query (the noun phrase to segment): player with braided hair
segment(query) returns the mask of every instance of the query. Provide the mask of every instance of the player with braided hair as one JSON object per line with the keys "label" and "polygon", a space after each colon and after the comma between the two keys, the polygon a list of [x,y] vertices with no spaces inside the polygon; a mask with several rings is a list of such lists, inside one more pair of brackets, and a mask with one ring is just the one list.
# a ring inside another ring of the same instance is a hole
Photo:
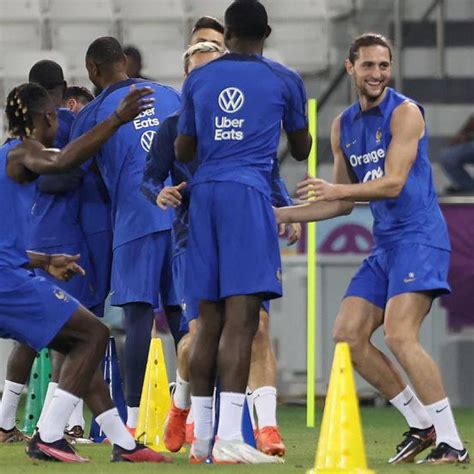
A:
{"label": "player with braided hair", "polygon": [[84,398],[104,431],[113,444],[112,461],[164,462],[169,459],[135,442],[124,426],[112,401],[99,368],[109,335],[107,328],[75,299],[50,282],[33,274],[29,269],[42,268],[57,277],[67,279],[83,271],[76,263],[78,256],[50,255],[27,251],[25,235],[28,227],[26,187],[42,173],[57,173],[78,166],[89,158],[120,126],[152,107],[152,100],[145,97],[152,91],[148,88],[133,88],[109,117],[78,139],[70,143],[62,150],[50,149],[57,131],[57,117],[55,108],[46,90],[37,84],[29,83],[17,87],[8,95],[7,104],[8,129],[12,137],[0,150],[0,216],[0,337],[14,339],[38,351],[47,346],[65,355],[59,378],[59,383],[40,429],[27,444],[27,455],[34,459],[85,462],[63,438],[65,425],[80,398]]}

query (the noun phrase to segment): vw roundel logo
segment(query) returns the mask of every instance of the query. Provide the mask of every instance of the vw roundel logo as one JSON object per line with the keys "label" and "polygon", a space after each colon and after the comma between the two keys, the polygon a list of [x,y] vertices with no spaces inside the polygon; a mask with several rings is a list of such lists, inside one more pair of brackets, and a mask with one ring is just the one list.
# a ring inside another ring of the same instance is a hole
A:
{"label": "vw roundel logo", "polygon": [[225,112],[230,113],[234,113],[238,111],[242,107],[244,103],[244,96],[243,92],[239,89],[234,87],[230,87],[223,90],[220,94],[218,98],[218,103],[220,108]]}
{"label": "vw roundel logo", "polygon": [[142,135],[140,141],[142,147],[146,152],[150,151],[153,140],[156,133],[156,131],[150,130],[149,131],[145,131]]}

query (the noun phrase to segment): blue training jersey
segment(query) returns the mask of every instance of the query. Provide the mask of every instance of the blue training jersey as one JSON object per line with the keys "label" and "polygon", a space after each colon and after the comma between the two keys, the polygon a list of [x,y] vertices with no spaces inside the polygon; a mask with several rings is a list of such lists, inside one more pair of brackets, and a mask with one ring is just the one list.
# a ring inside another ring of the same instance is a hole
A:
{"label": "blue training jersey", "polygon": [[[35,200],[31,210],[31,231],[29,244],[31,249],[42,249],[79,243],[85,240],[79,220],[79,194],[77,189],[56,194],[41,192],[39,187],[43,178],[39,177],[37,181],[37,186]],[[53,147],[61,149],[67,145],[72,124],[75,118],[74,114],[65,108],[57,108],[58,129]]]}
{"label": "blue training jersey", "polygon": [[[7,174],[7,156],[11,149],[21,142],[18,140],[10,140],[0,147],[0,258],[0,266],[17,267],[23,266],[29,263],[29,259],[26,252],[29,227],[29,215],[33,199],[34,192],[33,183],[25,184],[20,184],[11,179]],[[9,283],[2,280],[2,289]]]}
{"label": "blue training jersey", "polygon": [[171,88],[154,82],[137,79],[129,79],[115,84],[106,89],[83,109],[77,118],[72,131],[71,138],[75,138],[85,133],[114,112],[120,102],[129,91],[130,86],[134,84],[138,87],[149,86],[154,90],[155,103],[153,108],[142,113],[133,121],[122,126],[103,146],[95,158],[111,200],[111,217],[113,233],[113,247],[116,248],[123,244],[152,233],[171,229],[172,212],[162,210],[148,202],[140,192],[140,187],[142,180],[144,164],[154,136],[159,126],[164,119],[179,109],[180,103],[179,93]]}
{"label": "blue training jersey", "polygon": [[[165,180],[171,174],[172,185],[176,186],[185,181],[189,185],[181,191],[182,197],[182,204],[175,209],[175,218],[173,222],[174,257],[186,249],[188,234],[188,215],[190,191],[189,187],[197,168],[198,163],[196,159],[186,164],[178,162],[175,156],[174,145],[177,135],[178,114],[173,114],[162,123],[153,142],[151,149],[147,157],[141,189],[143,194],[155,205],[157,197],[166,184]],[[292,205],[292,201],[285,185],[279,174],[278,159],[274,159],[272,174],[272,203],[277,207]]]}
{"label": "blue training jersey", "polygon": [[[369,204],[374,218],[373,232],[375,244],[374,251],[383,251],[401,243],[419,243],[442,249],[450,250],[450,246],[446,223],[441,213],[434,187],[431,167],[428,156],[428,133],[425,126],[425,132],[418,145],[417,155],[410,171],[404,187],[397,198],[374,200]],[[359,182],[366,182],[384,176],[384,165],[391,138],[391,119],[394,109],[407,100],[417,103],[392,89],[387,87],[386,97],[378,106],[362,112],[358,101],[346,109],[341,116],[340,137],[340,147]],[[423,108],[417,104],[423,114]]]}
{"label": "blue training jersey", "polygon": [[199,167],[193,180],[193,184],[211,181],[234,181],[254,187],[270,198],[271,192],[271,174],[282,126],[288,133],[307,128],[306,105],[306,95],[304,85],[297,73],[277,63],[258,55],[247,55],[230,53],[193,70],[186,80],[182,92],[183,103],[178,125],[178,133],[197,138]]}

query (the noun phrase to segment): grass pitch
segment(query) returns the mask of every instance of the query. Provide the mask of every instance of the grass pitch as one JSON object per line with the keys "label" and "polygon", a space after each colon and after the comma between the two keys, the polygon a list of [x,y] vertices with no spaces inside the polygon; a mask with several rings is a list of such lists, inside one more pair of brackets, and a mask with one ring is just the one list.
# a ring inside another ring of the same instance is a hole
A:
{"label": "grass pitch", "polygon": [[[139,473],[158,472],[163,473],[202,472],[219,473],[223,472],[236,473],[252,472],[267,473],[302,473],[313,466],[318,432],[322,413],[318,411],[318,429],[306,429],[305,424],[305,411],[304,407],[281,406],[277,415],[287,448],[286,464],[282,465],[234,466],[189,465],[185,454],[174,455],[174,463],[170,465],[160,465],[117,463],[109,463],[110,447],[103,445],[79,446],[80,453],[91,458],[91,463],[84,465],[68,465],[57,463],[31,462],[24,453],[24,445],[0,445],[0,474],[57,473],[89,473],[100,474]],[[408,464],[389,466],[386,461],[393,453],[396,445],[401,440],[401,436],[406,427],[400,415],[392,408],[365,408],[361,410],[369,468],[381,474],[397,474],[401,473],[418,474],[430,473],[439,474],[455,473],[462,474],[474,473],[474,464],[459,466],[418,466],[414,464]],[[457,409],[455,414],[462,438],[473,456],[474,426],[474,409]]]}

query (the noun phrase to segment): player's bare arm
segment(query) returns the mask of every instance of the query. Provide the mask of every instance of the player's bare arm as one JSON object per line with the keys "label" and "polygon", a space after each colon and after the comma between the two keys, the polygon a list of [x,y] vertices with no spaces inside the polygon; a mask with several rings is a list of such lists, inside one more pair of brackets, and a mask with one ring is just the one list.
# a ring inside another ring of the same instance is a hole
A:
{"label": "player's bare arm", "polygon": [[192,137],[188,135],[179,134],[176,139],[175,144],[175,149],[176,159],[181,162],[187,163],[192,161],[195,157],[196,154],[197,144],[195,137]]}
{"label": "player's bare arm", "polygon": [[153,99],[145,98],[152,93],[152,89],[146,87],[138,89],[133,87],[117,108],[108,118],[77,139],[71,142],[63,150],[45,148],[41,143],[33,139],[25,138],[22,143],[10,152],[8,163],[8,172],[9,176],[19,182],[23,181],[22,177],[25,173],[25,169],[37,174],[59,173],[78,166],[86,161],[97,152],[105,141],[117,131],[119,127],[135,118],[139,113],[152,107]]}
{"label": "player's bare arm", "polygon": [[[313,202],[297,206],[285,207],[275,209],[276,218],[278,223],[283,222],[289,223],[296,222],[321,221],[342,215],[347,215],[351,213],[353,208],[353,203],[346,201],[339,200],[335,201],[321,201]],[[340,126],[340,115],[333,122],[331,129],[331,146],[334,159],[333,176],[333,183],[338,184],[349,184],[353,182],[350,174],[342,151],[339,144]],[[305,196],[310,192],[310,184],[315,178],[308,178],[298,184],[298,193]]]}
{"label": "player's bare arm", "polygon": [[298,193],[301,198],[307,198],[310,194],[318,200],[331,201],[341,199],[351,201],[368,201],[398,197],[405,184],[412,166],[416,158],[419,140],[423,137],[425,124],[420,110],[416,104],[407,101],[397,107],[393,113],[391,123],[391,130],[392,138],[387,153],[384,176],[378,179],[356,184],[331,184],[319,179],[308,179],[304,186]]}
{"label": "player's bare arm", "polygon": [[303,161],[307,159],[311,149],[312,143],[312,138],[307,128],[304,129],[295,131],[296,132],[287,133],[288,142],[291,156],[298,161]]}
{"label": "player's bare arm", "polygon": [[85,276],[85,270],[79,265],[77,263],[81,255],[52,254],[48,254],[31,251],[27,251],[30,262],[28,266],[30,268],[40,268],[47,272],[59,280],[67,281],[76,275]]}

